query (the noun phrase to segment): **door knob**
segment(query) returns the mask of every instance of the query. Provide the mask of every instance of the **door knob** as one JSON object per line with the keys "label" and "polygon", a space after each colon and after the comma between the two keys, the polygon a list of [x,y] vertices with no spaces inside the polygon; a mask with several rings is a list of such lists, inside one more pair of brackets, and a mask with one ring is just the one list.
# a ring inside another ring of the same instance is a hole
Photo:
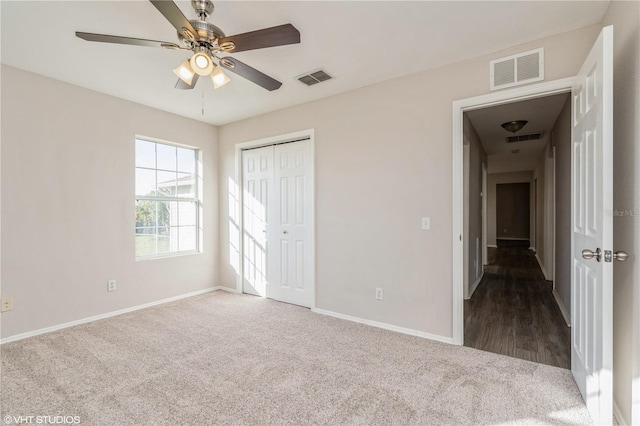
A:
{"label": "door knob", "polygon": [[591,250],[587,249],[582,250],[582,257],[587,260],[594,259],[595,257],[596,261],[600,262],[601,258],[601,253],[602,255],[600,248],[597,248],[595,252]]}
{"label": "door knob", "polygon": [[623,262],[628,259],[629,255],[626,252],[622,251],[617,251],[613,254],[613,258],[617,260],[618,261]]}
{"label": "door knob", "polygon": [[285,231],[283,231],[283,234],[287,234],[288,233],[285,229]]}

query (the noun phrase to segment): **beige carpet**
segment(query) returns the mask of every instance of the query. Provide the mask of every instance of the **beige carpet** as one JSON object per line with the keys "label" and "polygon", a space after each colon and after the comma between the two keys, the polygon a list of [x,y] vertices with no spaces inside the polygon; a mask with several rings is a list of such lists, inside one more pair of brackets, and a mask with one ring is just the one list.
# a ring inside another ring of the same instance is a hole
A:
{"label": "beige carpet", "polygon": [[77,416],[86,425],[148,424],[157,425],[251,424],[255,425],[292,424],[370,425],[375,424],[453,424],[589,424],[591,420],[569,371],[463,347],[451,346],[315,314],[307,309],[250,296],[215,292],[8,344],[2,345],[1,408],[3,420],[7,416]]}

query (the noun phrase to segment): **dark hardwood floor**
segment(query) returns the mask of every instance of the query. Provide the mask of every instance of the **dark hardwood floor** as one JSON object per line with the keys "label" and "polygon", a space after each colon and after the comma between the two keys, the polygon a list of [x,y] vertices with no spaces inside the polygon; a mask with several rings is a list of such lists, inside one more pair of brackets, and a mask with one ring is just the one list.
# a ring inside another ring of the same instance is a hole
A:
{"label": "dark hardwood floor", "polygon": [[532,361],[564,368],[570,368],[570,332],[552,295],[552,283],[545,279],[532,251],[528,250],[528,242],[514,242],[498,241],[498,248],[489,248],[489,263],[485,268],[484,277],[470,300],[464,302],[465,323],[464,328],[464,345],[470,347]]}

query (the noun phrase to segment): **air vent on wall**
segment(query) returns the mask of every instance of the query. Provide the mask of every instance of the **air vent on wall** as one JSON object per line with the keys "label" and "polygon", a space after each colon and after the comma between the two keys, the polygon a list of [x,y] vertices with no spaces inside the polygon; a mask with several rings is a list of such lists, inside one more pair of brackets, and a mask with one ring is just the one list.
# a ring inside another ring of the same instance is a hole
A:
{"label": "air vent on wall", "polygon": [[303,74],[296,77],[295,78],[301,82],[308,86],[314,85],[321,82],[326,81],[333,78],[333,77],[323,70],[315,70],[317,71],[308,72]]}
{"label": "air vent on wall", "polygon": [[506,137],[506,142],[509,143],[528,141],[533,140],[537,140],[541,139],[544,134],[544,132],[537,132],[535,133],[526,134],[515,136],[510,136]]}
{"label": "air vent on wall", "polygon": [[544,78],[544,48],[538,49],[494,60],[490,61],[490,90],[500,89],[543,80]]}

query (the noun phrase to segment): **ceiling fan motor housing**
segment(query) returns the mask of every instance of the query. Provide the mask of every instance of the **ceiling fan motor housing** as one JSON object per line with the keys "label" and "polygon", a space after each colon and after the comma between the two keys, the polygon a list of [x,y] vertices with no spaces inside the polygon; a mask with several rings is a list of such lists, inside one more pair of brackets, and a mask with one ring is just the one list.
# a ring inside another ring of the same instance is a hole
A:
{"label": "ceiling fan motor housing", "polygon": [[210,49],[217,46],[217,40],[225,36],[224,32],[216,26],[206,21],[206,18],[214,11],[214,4],[209,0],[192,0],[191,4],[200,19],[192,20],[188,20],[196,31],[195,37],[190,37],[190,32],[184,28],[177,32],[179,39],[184,46],[191,49],[204,46]]}
{"label": "ceiling fan motor housing", "polygon": [[202,45],[204,43],[210,48],[216,46],[219,38],[225,37],[224,32],[216,26],[206,21],[194,20],[189,21],[198,33],[198,41],[194,42],[185,37],[185,36],[178,31],[178,36],[181,42],[188,48],[192,48],[194,43]]}

